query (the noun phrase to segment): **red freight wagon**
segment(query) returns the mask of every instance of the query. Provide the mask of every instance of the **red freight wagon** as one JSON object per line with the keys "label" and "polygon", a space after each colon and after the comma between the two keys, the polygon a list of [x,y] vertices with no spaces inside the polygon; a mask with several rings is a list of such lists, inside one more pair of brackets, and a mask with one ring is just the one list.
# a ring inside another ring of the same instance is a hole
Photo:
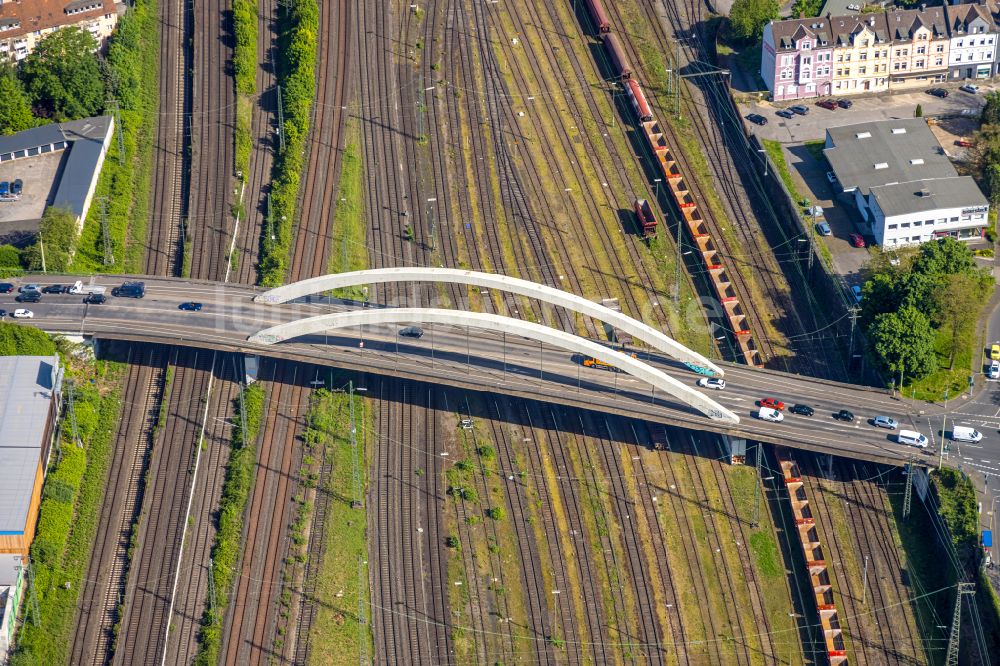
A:
{"label": "red freight wagon", "polygon": [[632,71],[631,67],[625,54],[620,41],[616,35],[608,33],[603,39],[605,46],[611,59],[615,73],[623,79],[630,79]]}
{"label": "red freight wagon", "polygon": [[650,107],[640,86],[634,79],[628,79],[625,86],[634,108],[641,122],[653,121],[653,116]]}
{"label": "red freight wagon", "polygon": [[646,199],[639,199],[634,202],[634,210],[645,236],[653,236],[656,232],[657,221],[650,205]]}
{"label": "red freight wagon", "polygon": [[603,7],[601,0],[585,0],[590,14],[600,33],[606,33],[610,32],[610,25]]}

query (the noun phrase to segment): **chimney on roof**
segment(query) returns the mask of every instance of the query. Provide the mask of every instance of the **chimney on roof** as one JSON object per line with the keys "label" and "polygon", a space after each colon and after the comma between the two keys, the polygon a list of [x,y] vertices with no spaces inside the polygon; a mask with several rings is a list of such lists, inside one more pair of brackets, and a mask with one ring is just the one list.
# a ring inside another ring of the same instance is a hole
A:
{"label": "chimney on roof", "polygon": [[875,18],[876,17],[872,16],[869,18],[869,22],[870,26],[874,27],[875,23]]}

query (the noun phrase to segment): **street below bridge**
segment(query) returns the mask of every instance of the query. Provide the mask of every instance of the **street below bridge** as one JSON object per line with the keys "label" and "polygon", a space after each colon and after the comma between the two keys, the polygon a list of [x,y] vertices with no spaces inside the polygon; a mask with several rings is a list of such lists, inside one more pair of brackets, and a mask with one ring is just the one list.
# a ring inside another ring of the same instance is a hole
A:
{"label": "street below bridge", "polygon": [[[986,435],[980,444],[953,446],[949,453],[1000,474],[1000,394],[996,383],[970,397],[957,397],[946,406],[917,403],[881,390],[725,363],[726,390],[700,389],[741,418],[738,425],[720,424],[624,373],[584,367],[582,357],[517,336],[455,326],[429,325],[420,339],[400,337],[397,325],[345,329],[270,345],[248,342],[247,338],[264,328],[306,317],[358,309],[360,304],[322,297],[278,305],[254,303],[255,288],[175,279],[146,278],[146,298],[111,298],[103,305],[84,305],[82,295],[45,295],[39,303],[25,304],[36,316],[23,322],[51,332],[211,348],[316,363],[546,401],[821,452],[901,465],[912,457],[920,464],[936,465],[942,443],[942,425],[973,425]],[[784,423],[767,423],[756,418],[759,400],[766,397],[811,406],[816,412],[810,417],[785,412]],[[879,414],[897,419],[901,427],[921,431],[932,443],[922,451],[896,442],[894,432],[873,427],[870,420]],[[700,376],[670,358],[637,350],[638,357],[692,387]],[[0,307],[10,311],[21,306],[11,294],[0,295]],[[853,424],[836,420],[833,415],[844,408],[856,415]],[[179,304],[193,300],[202,304],[200,312],[180,311]],[[104,277],[94,281],[109,288],[120,283],[121,278]],[[39,283],[72,283],[73,277],[51,277]]]}

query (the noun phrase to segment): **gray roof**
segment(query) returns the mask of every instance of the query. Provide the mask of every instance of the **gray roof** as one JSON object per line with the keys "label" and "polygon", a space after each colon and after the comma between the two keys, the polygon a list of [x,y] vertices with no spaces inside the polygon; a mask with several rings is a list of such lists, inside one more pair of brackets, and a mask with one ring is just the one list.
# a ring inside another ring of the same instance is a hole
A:
{"label": "gray roof", "polygon": [[885,13],[893,41],[908,42],[912,41],[915,32],[921,27],[926,27],[931,33],[933,39],[948,38],[947,23],[944,13],[943,7],[935,6],[922,9],[897,9]]}
{"label": "gray roof", "polygon": [[829,21],[823,17],[775,21],[771,21],[771,27],[774,45],[777,51],[796,50],[796,44],[799,40],[808,37],[816,40],[815,48],[828,48],[832,47],[829,26]]}
{"label": "gray roof", "polygon": [[827,144],[834,146],[825,149],[824,153],[845,192],[858,188],[862,194],[867,194],[871,187],[924,179],[956,177],[957,173],[923,118],[911,118],[864,123],[827,129]]}
{"label": "gray roof", "polygon": [[834,46],[849,46],[854,44],[854,36],[867,30],[875,34],[875,42],[880,44],[888,42],[889,36],[888,24],[884,13],[874,13],[861,16],[834,16],[829,18],[832,34],[832,39]]}
{"label": "gray roof", "polygon": [[978,4],[967,4],[949,5],[944,6],[948,20],[949,28],[953,37],[959,37],[965,34],[973,34],[970,27],[975,26],[983,28],[984,32],[993,32],[997,29],[990,10],[987,6]]}
{"label": "gray roof", "polygon": [[986,206],[988,202],[971,176],[958,177],[922,180],[872,187],[871,195],[886,216],[891,216],[950,208]]}
{"label": "gray roof", "polygon": [[64,123],[59,125],[66,140],[72,142],[60,181],[52,205],[56,207],[68,208],[78,217],[82,217],[87,194],[102,157],[104,144],[113,128],[113,120],[109,115]]}
{"label": "gray roof", "polygon": [[2,473],[0,484],[0,534],[21,534],[24,530],[37,470],[45,442],[43,440],[58,367],[58,357],[32,356],[0,356],[0,469]]}

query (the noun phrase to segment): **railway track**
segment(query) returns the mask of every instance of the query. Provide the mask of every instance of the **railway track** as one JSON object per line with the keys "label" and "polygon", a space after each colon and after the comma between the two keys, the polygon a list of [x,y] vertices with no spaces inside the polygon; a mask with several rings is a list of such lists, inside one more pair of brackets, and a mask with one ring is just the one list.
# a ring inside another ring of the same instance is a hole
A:
{"label": "railway track", "polygon": [[257,265],[263,234],[267,234],[268,218],[268,196],[277,141],[278,114],[276,70],[277,66],[277,14],[278,4],[276,0],[264,0],[258,4],[258,27],[256,83],[257,95],[252,99],[251,126],[252,145],[248,173],[242,175],[245,185],[241,189],[242,214],[235,227],[234,260],[237,265],[230,279],[243,284],[254,284],[257,280]]}
{"label": "railway track", "polygon": [[187,418],[190,405],[200,403],[203,396],[207,396],[215,353],[179,351],[176,358],[175,385],[169,395],[164,432],[172,435],[153,447],[149,468],[151,477],[144,495],[136,548],[133,563],[129,570],[124,600],[125,609],[115,657],[116,664],[151,663],[161,661],[167,640],[169,611],[183,531],[184,508],[193,476],[193,468],[201,422]]}
{"label": "railway track", "polygon": [[77,664],[106,664],[111,657],[115,640],[113,628],[120,618],[118,608],[125,585],[129,546],[142,497],[141,478],[145,469],[153,438],[165,381],[165,349],[138,345],[129,348],[128,361],[131,367],[126,377],[123,394],[139,401],[125,408],[132,416],[117,429],[113,460],[107,483],[108,493],[102,508],[100,524],[107,528],[100,531],[89,565],[73,642],[72,663]]}

